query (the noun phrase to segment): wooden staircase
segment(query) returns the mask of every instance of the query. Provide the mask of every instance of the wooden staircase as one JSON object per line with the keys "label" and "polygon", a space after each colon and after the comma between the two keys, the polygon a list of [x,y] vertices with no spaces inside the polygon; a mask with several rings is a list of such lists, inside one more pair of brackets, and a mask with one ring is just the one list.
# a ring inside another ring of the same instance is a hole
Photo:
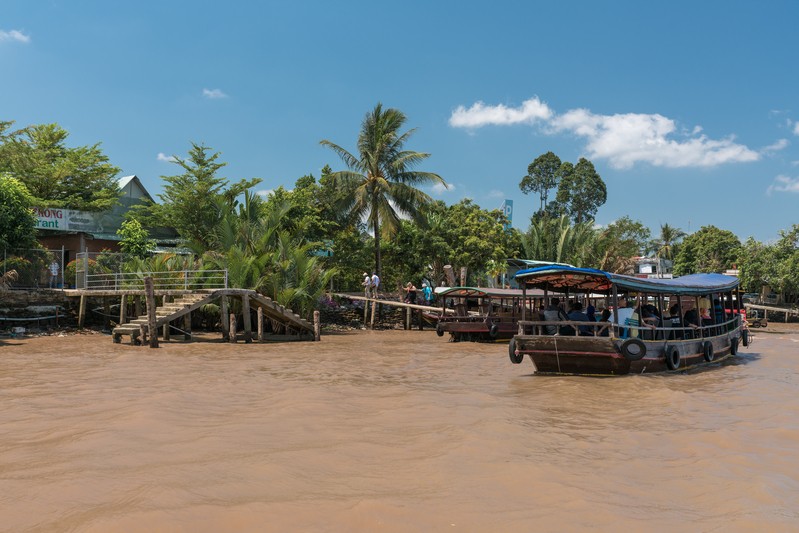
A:
{"label": "wooden staircase", "polygon": [[[208,303],[214,299],[213,293],[193,293],[180,296],[176,300],[164,304],[156,308],[156,326],[160,327],[189,313]],[[141,341],[140,336],[142,328],[146,331],[148,324],[148,319],[146,315],[117,326],[114,328],[112,334],[114,343],[120,343],[122,335],[130,335],[131,339],[131,343],[136,344]]]}
{"label": "wooden staircase", "polygon": [[[172,302],[166,303],[156,308],[156,327],[161,327],[188,314],[204,305],[220,298],[229,296],[238,297],[247,297],[251,307],[262,309],[265,317],[280,323],[289,331],[295,333],[294,337],[298,340],[313,340],[314,326],[291,310],[252,290],[236,289],[222,289],[211,292],[184,294]],[[129,335],[132,344],[138,344],[143,341],[142,332],[146,333],[148,326],[147,316],[143,316],[120,325],[112,330],[113,342],[120,343],[122,336]]]}

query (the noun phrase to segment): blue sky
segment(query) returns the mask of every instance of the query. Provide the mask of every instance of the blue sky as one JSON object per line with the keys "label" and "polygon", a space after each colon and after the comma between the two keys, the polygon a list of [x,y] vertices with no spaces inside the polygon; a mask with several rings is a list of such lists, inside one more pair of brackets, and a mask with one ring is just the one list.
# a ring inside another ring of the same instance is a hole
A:
{"label": "blue sky", "polygon": [[318,143],[325,138],[353,151],[362,117],[379,102],[403,111],[415,133],[406,148],[432,154],[420,169],[439,173],[452,187],[427,191],[450,204],[468,196],[484,208],[499,208],[505,198],[514,200],[514,227],[525,229],[539,199],[521,194],[518,185],[530,162],[549,150],[568,162],[589,157],[607,185],[609,199],[596,216],[601,225],[628,214],[656,233],[665,222],[691,233],[709,224],[766,242],[799,221],[799,44],[796,39],[799,3],[790,1],[548,2],[521,1],[281,2],[140,1],[135,3],[0,0],[0,120],[15,120],[18,126],[56,122],[70,132],[70,146],[98,143],[123,175],[137,174],[153,195],[161,192],[161,176],[180,173],[168,156],[185,156],[193,140],[221,153],[227,179],[261,177],[261,190],[289,187],[303,174],[319,176],[321,167],[344,168],[335,154]]}

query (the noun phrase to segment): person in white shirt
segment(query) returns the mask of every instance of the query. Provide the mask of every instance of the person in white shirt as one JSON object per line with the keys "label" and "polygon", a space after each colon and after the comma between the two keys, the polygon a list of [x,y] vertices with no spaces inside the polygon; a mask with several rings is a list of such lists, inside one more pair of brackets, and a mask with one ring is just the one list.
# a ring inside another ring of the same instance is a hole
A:
{"label": "person in white shirt", "polygon": [[378,295],[378,290],[380,282],[380,278],[374,271],[371,277],[371,281],[372,297],[377,299]]}
{"label": "person in white shirt", "polygon": [[613,320],[611,320],[621,328],[625,327],[627,319],[629,319],[632,317],[634,309],[628,306],[628,301],[626,297],[619,297],[618,302],[618,307],[612,316]]}
{"label": "person in white shirt", "polygon": [[364,288],[364,293],[365,297],[369,297],[371,293],[371,278],[366,271],[363,273],[364,279],[363,283],[362,281],[362,285]]}

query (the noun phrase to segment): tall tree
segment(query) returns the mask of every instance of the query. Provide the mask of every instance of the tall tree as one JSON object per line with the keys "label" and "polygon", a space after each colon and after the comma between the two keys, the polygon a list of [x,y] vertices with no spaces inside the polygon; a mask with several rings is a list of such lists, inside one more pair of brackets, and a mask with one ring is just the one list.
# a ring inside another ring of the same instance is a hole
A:
{"label": "tall tree", "polygon": [[400,110],[390,108],[385,110],[379,102],[372,111],[365,115],[357,141],[357,156],[338,145],[324,139],[319,143],[328,147],[338,154],[348,169],[331,173],[329,177],[343,193],[343,207],[351,214],[360,218],[365,217],[369,227],[374,231],[375,247],[375,271],[381,273],[380,237],[388,237],[396,231],[400,222],[400,214],[416,219],[420,218],[420,210],[432,200],[429,196],[416,187],[423,185],[438,184],[446,186],[446,182],[437,174],[412,169],[430,156],[426,153],[404,150],[404,146],[415,130],[399,133],[407,118]]}
{"label": "tall tree", "polygon": [[174,162],[185,171],[181,174],[170,176],[161,176],[165,183],[164,192],[159,196],[163,204],[153,204],[148,207],[157,224],[175,228],[183,238],[196,244],[200,248],[206,251],[211,245],[212,230],[222,221],[224,205],[232,206],[238,196],[261,181],[258,177],[250,180],[243,179],[229,186],[228,179],[216,175],[227,163],[218,162],[220,153],[209,153],[210,147],[200,144],[193,143],[187,159],[174,156]]}
{"label": "tall tree", "polygon": [[634,257],[640,255],[646,247],[651,237],[650,230],[641,223],[625,216],[602,228],[599,232],[595,248],[593,249],[594,257],[591,261],[595,267],[603,270],[625,274],[633,274],[635,264]]}
{"label": "tall tree", "polygon": [[661,225],[659,236],[651,242],[651,250],[655,253],[659,263],[658,274],[661,275],[663,270],[664,260],[670,260],[674,258],[679,241],[687,235],[679,228],[673,227],[667,223]]}
{"label": "tall tree", "polygon": [[110,209],[117,203],[120,193],[115,176],[119,171],[102,152],[99,144],[70,148],[66,146],[68,132],[56,124],[35,125],[16,131],[8,132],[12,122],[1,122],[0,127],[0,172],[6,171],[24,183],[33,197],[35,205],[58,207],[88,211],[102,211]]}
{"label": "tall tree", "polygon": [[33,247],[36,242],[34,229],[36,225],[36,219],[31,209],[34,200],[23,183],[17,179],[7,174],[0,173],[0,249],[17,248],[21,249]]}
{"label": "tall tree", "polygon": [[584,158],[580,158],[577,164],[570,170],[564,165],[563,174],[558,186],[556,201],[560,207],[562,213],[566,214],[577,224],[593,220],[597,211],[607,200],[607,191],[605,183],[596,171],[592,162]]}
{"label": "tall tree", "polygon": [[727,230],[723,230],[711,225],[703,227],[698,231],[686,237],[683,241],[674,263],[674,274],[679,276],[687,274],[705,272],[709,273],[718,272],[731,268],[736,264],[741,250],[741,243],[733,233]]}
{"label": "tall tree", "polygon": [[536,158],[527,168],[527,174],[522,179],[519,186],[524,195],[533,192],[539,193],[540,201],[539,213],[544,212],[548,202],[548,197],[549,191],[556,188],[562,175],[562,163],[559,157],[550,151]]}

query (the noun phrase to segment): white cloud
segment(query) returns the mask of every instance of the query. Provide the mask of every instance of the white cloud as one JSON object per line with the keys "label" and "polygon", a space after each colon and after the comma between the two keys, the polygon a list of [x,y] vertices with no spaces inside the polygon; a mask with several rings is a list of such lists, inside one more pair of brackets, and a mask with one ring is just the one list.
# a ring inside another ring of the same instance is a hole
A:
{"label": "white cloud", "polygon": [[793,178],[783,175],[778,175],[767,189],[767,194],[771,194],[774,192],[778,192],[799,193],[799,178]]}
{"label": "white cloud", "polygon": [[532,124],[540,120],[547,120],[551,117],[552,113],[546,103],[541,102],[537,96],[523,102],[522,106],[517,108],[510,108],[502,104],[494,106],[487,106],[480,100],[467,109],[461,105],[454,110],[449,120],[449,124],[454,127],[471,128],[476,128],[488,125]]}
{"label": "white cloud", "polygon": [[789,145],[789,141],[786,139],[779,139],[774,143],[761,149],[761,152],[766,153],[774,152],[779,151],[785,148]]}
{"label": "white cloud", "polygon": [[223,99],[229,96],[219,89],[210,89],[204,88],[202,92],[203,97],[210,99]]}
{"label": "white cloud", "polygon": [[263,190],[259,190],[255,193],[264,198],[268,198],[273,192],[273,190],[271,189],[267,189]]}
{"label": "white cloud", "polygon": [[795,122],[793,126],[793,134],[799,136],[799,122]]}
{"label": "white cloud", "polygon": [[586,139],[586,149],[590,158],[607,159],[614,168],[630,168],[636,163],[642,162],[664,167],[709,167],[732,162],[750,162],[760,159],[759,153],[735,142],[733,137],[717,140],[710,139],[695,128],[692,133],[684,137],[678,134],[674,121],[659,114],[636,114],[596,115],[585,109],[575,109],[554,118],[550,123],[554,131],[567,131]]}
{"label": "white cloud", "polygon": [[432,187],[432,193],[437,196],[441,196],[448,191],[454,191],[456,188],[454,184],[450,183],[446,184],[440,183],[435,183]]}
{"label": "white cloud", "polygon": [[0,42],[11,41],[26,43],[30,42],[30,37],[22,32],[17,30],[12,30],[8,31],[0,30]]}
{"label": "white cloud", "polygon": [[174,162],[175,160],[174,156],[168,156],[165,154],[161,152],[160,151],[157,155],[157,159],[158,161],[167,162]]}
{"label": "white cloud", "polygon": [[[557,116],[538,96],[524,102],[521,108],[508,108],[504,105],[488,106],[479,101],[467,109],[461,105],[452,113],[449,122],[452,127],[477,128],[487,125],[531,124],[542,122],[542,131],[547,134],[569,133],[586,140],[584,150],[590,159],[606,159],[614,168],[629,168],[638,163],[646,163],[656,166],[675,168],[686,167],[711,167],[727,163],[758,161],[763,153],[736,142],[734,136],[718,139],[712,139],[703,134],[701,126],[695,126],[691,129],[678,129],[674,121],[660,114],[646,114],[632,113],[609,115],[600,115],[583,108],[573,109]],[[784,148],[787,142],[780,140],[765,150],[772,151]]]}

